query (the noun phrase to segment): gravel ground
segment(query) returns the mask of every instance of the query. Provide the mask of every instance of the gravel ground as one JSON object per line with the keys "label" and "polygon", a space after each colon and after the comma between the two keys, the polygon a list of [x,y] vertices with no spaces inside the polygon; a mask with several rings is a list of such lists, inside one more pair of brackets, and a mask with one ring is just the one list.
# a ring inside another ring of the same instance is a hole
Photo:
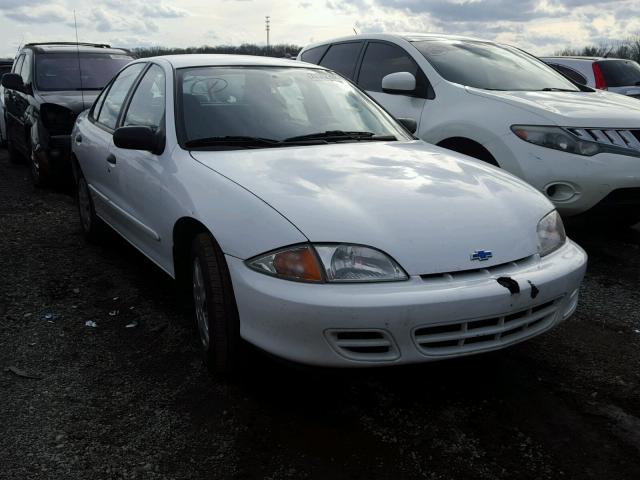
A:
{"label": "gravel ground", "polygon": [[570,233],[590,253],[590,265],[577,315],[562,326],[538,338],[499,353],[408,368],[359,371],[325,371],[295,368],[255,354],[245,378],[228,385],[209,377],[199,358],[195,328],[177,304],[172,281],[114,234],[101,245],[87,245],[82,238],[73,198],[63,192],[32,189],[25,166],[11,166],[4,150],[0,150],[0,257],[3,274],[0,278],[0,479],[75,479],[132,478],[165,479],[270,478],[366,479],[370,478],[579,479],[640,479],[640,231],[609,234],[578,231]]}

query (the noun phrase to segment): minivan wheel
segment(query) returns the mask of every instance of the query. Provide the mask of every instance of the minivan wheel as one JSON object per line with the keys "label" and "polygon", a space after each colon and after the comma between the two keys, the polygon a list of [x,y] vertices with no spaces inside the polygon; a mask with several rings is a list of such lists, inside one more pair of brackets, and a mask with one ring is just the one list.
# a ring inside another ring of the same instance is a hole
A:
{"label": "minivan wheel", "polygon": [[232,285],[226,261],[220,248],[212,237],[207,233],[201,233],[195,237],[192,244],[191,261],[193,304],[200,341],[206,365],[212,373],[229,375],[237,371],[240,365],[241,353],[241,341],[239,331],[239,317]]}
{"label": "minivan wheel", "polygon": [[77,184],[77,196],[79,216],[81,225],[85,238],[91,242],[95,242],[99,241],[104,231],[104,224],[96,215],[94,206],[87,183],[84,177],[80,174]]}

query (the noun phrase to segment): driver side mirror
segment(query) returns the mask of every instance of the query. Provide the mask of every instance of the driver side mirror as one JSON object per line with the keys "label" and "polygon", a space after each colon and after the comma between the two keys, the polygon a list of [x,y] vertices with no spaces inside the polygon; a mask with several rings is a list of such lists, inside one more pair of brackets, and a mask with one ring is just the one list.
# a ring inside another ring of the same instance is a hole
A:
{"label": "driver side mirror", "polygon": [[22,91],[24,88],[24,84],[22,78],[19,74],[13,73],[7,73],[2,76],[1,84],[5,88],[11,90],[15,90]]}
{"label": "driver side mirror", "polygon": [[159,156],[164,151],[165,145],[165,137],[163,133],[148,126],[124,126],[115,130],[113,137],[113,141],[116,147],[124,149],[148,151]]}
{"label": "driver side mirror", "polygon": [[382,78],[382,89],[384,93],[395,94],[407,94],[416,90],[416,79],[414,75],[408,72],[396,72],[387,75]]}

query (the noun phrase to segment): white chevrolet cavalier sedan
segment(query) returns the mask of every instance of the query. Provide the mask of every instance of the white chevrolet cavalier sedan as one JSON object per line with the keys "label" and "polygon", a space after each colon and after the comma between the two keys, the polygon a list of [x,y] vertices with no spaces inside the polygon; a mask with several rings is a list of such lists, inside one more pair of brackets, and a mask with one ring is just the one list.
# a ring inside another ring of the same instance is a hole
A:
{"label": "white chevrolet cavalier sedan", "polygon": [[514,176],[472,159],[419,141],[362,92],[334,72],[299,62],[256,57],[188,55],[143,59],[127,65],[105,89],[90,110],[79,116],[72,136],[81,224],[86,236],[95,238],[106,223],[175,279],[186,278],[192,287],[196,320],[207,363],[213,371],[232,371],[239,363],[242,339],[266,351],[296,362],[336,367],[402,364],[450,358],[498,349],[537,335],[565,320],[575,311],[587,258],[582,249],[566,238],[561,219],[545,197]]}

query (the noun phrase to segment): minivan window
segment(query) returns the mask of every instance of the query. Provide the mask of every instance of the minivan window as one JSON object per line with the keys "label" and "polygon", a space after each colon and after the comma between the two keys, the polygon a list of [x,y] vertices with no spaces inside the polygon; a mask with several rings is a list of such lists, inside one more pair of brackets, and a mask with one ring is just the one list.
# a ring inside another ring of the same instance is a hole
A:
{"label": "minivan window", "polygon": [[378,42],[371,42],[367,46],[358,78],[358,85],[365,90],[377,92],[382,92],[382,78],[389,74],[399,72],[408,72],[414,75],[417,80],[417,86],[416,91],[423,90],[420,92],[424,97],[426,92],[424,75],[413,59],[401,48],[395,45]]}
{"label": "minivan window", "polygon": [[518,49],[489,42],[445,39],[413,41],[416,47],[443,78],[450,82],[481,89],[511,91],[535,91],[552,90],[579,92],[578,88],[548,65]]}
{"label": "minivan window", "polygon": [[388,114],[350,83],[336,73],[322,69],[267,67],[195,67],[177,70],[178,97],[179,102],[176,120],[183,144],[195,143],[199,140],[249,137],[273,140],[275,144],[295,137],[318,134],[326,132],[369,133],[376,136],[393,136],[400,140],[410,139]]}
{"label": "minivan window", "polygon": [[362,46],[362,42],[348,42],[350,43],[333,44],[330,48],[321,61],[320,65],[335,71],[350,79],[353,79],[355,66]]}
{"label": "minivan window", "polygon": [[77,90],[101,90],[113,77],[120,69],[133,60],[130,56],[120,54],[88,53],[44,53],[36,55],[35,70],[35,82],[38,89],[42,91]]}
{"label": "minivan window", "polygon": [[131,66],[122,71],[112,84],[106,96],[102,107],[98,117],[98,122],[109,128],[114,129],[116,125],[123,103],[131,87],[141,71],[145,68],[146,64],[142,63],[138,63]]}
{"label": "minivan window", "polygon": [[302,61],[315,64],[319,64],[320,61],[325,52],[327,51],[328,45],[324,45],[322,46],[313,48],[306,51],[302,53],[301,58]]}
{"label": "minivan window", "polygon": [[640,86],[640,65],[634,61],[628,60],[605,60],[597,63],[605,79],[606,85],[609,87],[634,86]]}

